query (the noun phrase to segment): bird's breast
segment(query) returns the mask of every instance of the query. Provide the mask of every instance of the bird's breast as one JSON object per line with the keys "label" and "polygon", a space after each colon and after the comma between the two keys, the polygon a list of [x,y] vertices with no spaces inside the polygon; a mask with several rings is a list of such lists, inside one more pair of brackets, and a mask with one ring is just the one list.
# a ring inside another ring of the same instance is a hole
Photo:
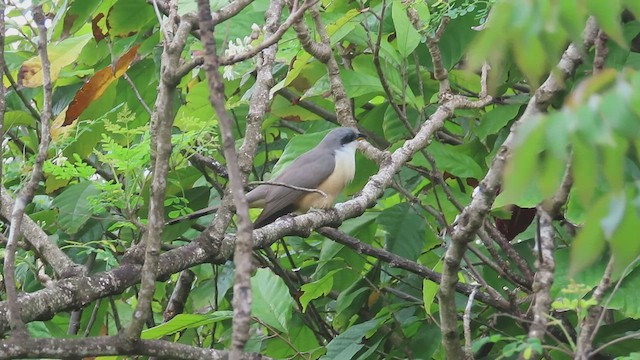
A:
{"label": "bird's breast", "polygon": [[331,175],[318,186],[318,189],[324,192],[327,196],[317,193],[310,193],[304,196],[298,204],[298,212],[305,212],[312,208],[328,208],[332,206],[337,198],[343,190],[345,186],[353,180],[355,173],[355,154],[356,146],[354,142],[345,146],[335,152],[335,162],[334,169]]}

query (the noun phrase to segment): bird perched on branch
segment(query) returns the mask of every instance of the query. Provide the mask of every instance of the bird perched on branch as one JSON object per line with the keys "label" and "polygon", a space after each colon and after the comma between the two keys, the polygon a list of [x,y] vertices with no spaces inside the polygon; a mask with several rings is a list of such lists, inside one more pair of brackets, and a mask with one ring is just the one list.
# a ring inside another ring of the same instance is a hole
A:
{"label": "bird perched on branch", "polygon": [[[274,221],[281,216],[292,213],[301,214],[312,208],[323,209],[331,207],[346,185],[351,182],[355,174],[355,153],[357,146],[357,141],[364,139],[364,135],[351,128],[342,127],[330,131],[317,146],[297,158],[271,181],[262,183],[245,195],[251,208],[264,208],[254,224],[254,228],[260,228]],[[189,219],[194,219],[217,211],[217,207],[209,207],[183,217],[172,220],[166,224],[172,224]]]}

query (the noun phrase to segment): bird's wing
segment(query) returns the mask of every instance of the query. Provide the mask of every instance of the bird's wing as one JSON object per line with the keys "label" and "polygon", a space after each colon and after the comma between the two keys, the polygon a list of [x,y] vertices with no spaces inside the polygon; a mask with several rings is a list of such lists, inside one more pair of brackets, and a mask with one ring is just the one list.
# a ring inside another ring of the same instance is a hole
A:
{"label": "bird's wing", "polygon": [[[320,149],[316,148],[302,155],[295,160],[278,176],[272,181],[309,189],[315,189],[326,179],[333,173],[335,165],[335,156],[333,152],[326,149]],[[264,209],[254,224],[256,228],[266,225],[281,216],[296,210],[295,203],[309,192],[273,185],[268,185],[264,184],[259,186],[268,188],[268,192],[265,199],[265,207]]]}

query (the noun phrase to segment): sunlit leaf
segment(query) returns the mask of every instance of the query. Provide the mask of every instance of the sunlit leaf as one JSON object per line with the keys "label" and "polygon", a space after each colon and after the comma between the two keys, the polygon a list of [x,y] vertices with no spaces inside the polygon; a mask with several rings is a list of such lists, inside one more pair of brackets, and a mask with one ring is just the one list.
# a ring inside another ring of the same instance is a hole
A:
{"label": "sunlit leaf", "polygon": [[483,171],[479,164],[474,161],[474,159],[467,155],[456,150],[456,146],[443,144],[438,142],[434,142],[426,149],[435,159],[438,169],[459,177],[466,178],[474,178],[478,179],[483,177]]}
{"label": "sunlit leaf", "polygon": [[[48,55],[50,63],[50,74],[52,83],[57,80],[62,68],[74,62],[87,42],[91,39],[91,34],[68,38],[57,44],[48,47]],[[43,85],[43,77],[41,60],[38,55],[24,62],[20,68],[18,79],[21,84],[26,87],[37,87]]]}
{"label": "sunlit leaf", "polygon": [[[614,259],[614,275],[621,274],[624,269],[635,259],[640,255],[640,241],[630,241],[630,239],[634,239],[638,231],[638,224],[640,224],[640,218],[635,208],[631,202],[623,202],[625,195],[620,193],[618,197],[613,197],[611,203],[610,214],[601,221],[601,225],[610,240],[611,251]],[[624,212],[620,217],[620,211]]]}

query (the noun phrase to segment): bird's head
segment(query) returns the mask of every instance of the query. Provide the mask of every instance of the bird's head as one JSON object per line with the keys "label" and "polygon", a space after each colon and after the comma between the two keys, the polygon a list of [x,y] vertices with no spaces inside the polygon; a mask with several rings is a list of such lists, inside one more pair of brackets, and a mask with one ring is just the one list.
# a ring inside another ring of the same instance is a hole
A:
{"label": "bird's head", "polygon": [[366,136],[362,134],[351,128],[342,127],[333,130],[328,133],[324,138],[320,144],[320,146],[324,146],[332,148],[338,150],[346,146],[355,148],[356,141],[362,140],[366,138]]}

